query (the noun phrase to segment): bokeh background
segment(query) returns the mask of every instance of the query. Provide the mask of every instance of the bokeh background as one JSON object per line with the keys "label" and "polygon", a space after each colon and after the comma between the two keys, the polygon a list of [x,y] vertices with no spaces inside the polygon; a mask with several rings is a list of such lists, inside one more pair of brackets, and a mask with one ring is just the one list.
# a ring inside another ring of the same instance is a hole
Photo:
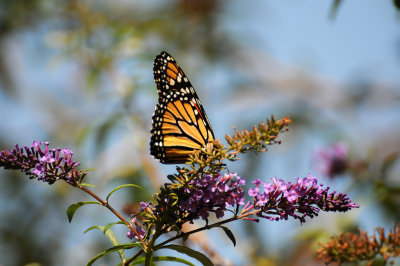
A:
{"label": "bokeh background", "polygon": [[[125,189],[113,196],[111,203],[117,210],[128,212],[138,202],[151,199],[151,194],[158,191],[158,186],[167,181],[166,175],[175,172],[175,166],[163,166],[149,156],[151,117],[158,98],[151,71],[154,57],[164,50],[172,54],[187,74],[203,103],[217,138],[233,132],[232,127],[248,128],[274,114],[278,119],[289,114],[293,122],[289,131],[280,137],[283,144],[272,146],[266,154],[245,154],[240,162],[228,165],[230,170],[249,180],[277,177],[292,180],[310,173],[335,190],[347,193],[361,208],[345,213],[322,214],[302,225],[297,221],[261,222],[257,224],[243,221],[230,225],[239,243],[234,247],[222,230],[202,233],[189,241],[193,248],[204,251],[221,265],[323,265],[314,258],[319,241],[327,241],[330,235],[361,228],[370,232],[377,226],[389,228],[400,219],[400,164],[397,159],[400,143],[400,16],[393,1],[356,0],[348,1],[229,1],[203,0],[150,1],[38,0],[22,1],[0,0],[0,149],[11,149],[15,143],[29,146],[34,140],[49,141],[53,147],[70,147],[83,168],[93,169],[85,181],[97,185],[94,190],[102,196],[119,184],[134,183],[146,187],[145,191]],[[29,180],[22,174],[0,169],[0,265],[22,265],[33,262],[43,265],[83,265],[91,258],[111,245],[100,231],[83,232],[92,225],[104,225],[116,219],[101,207],[85,206],[78,211],[71,224],[67,222],[66,208],[76,201],[90,200],[88,196],[62,183],[51,185]],[[329,178],[320,173],[315,162],[315,150],[339,141],[347,144],[352,160],[362,162],[363,169]],[[117,265],[118,255],[108,255],[95,265]],[[125,237],[126,229],[114,227],[122,241],[130,241]]]}

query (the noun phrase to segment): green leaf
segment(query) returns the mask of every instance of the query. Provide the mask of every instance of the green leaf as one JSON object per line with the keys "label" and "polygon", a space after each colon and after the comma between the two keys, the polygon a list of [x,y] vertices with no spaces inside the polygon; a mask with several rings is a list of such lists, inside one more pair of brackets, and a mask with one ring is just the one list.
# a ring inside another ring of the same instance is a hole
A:
{"label": "green leaf", "polygon": [[[93,226],[87,229],[84,233],[94,229],[97,229],[103,232],[108,238],[115,248],[117,246],[123,246],[121,245],[120,245],[118,240],[112,230],[109,230],[109,226],[107,229],[106,227],[110,225],[110,224],[106,226]],[[118,250],[117,250],[120,256],[122,261],[126,260],[125,259],[124,250],[120,249]],[[140,247],[140,243],[138,242],[132,244],[139,245]],[[115,222],[114,224],[116,224]],[[130,242],[129,244],[131,244]]]}
{"label": "green leaf", "polygon": [[145,259],[147,259],[143,256],[137,258],[128,265],[134,265],[143,264],[145,263]]}
{"label": "green leaf", "polygon": [[197,260],[203,264],[201,265],[208,266],[212,266],[214,265],[208,257],[203,254],[199,252],[189,248],[185,246],[175,245],[168,245],[166,246],[161,247],[158,249],[162,249],[165,248],[174,250],[187,255]]}
{"label": "green leaf", "polygon": [[107,195],[106,200],[108,202],[109,197],[115,192],[120,189],[126,187],[135,187],[143,190],[143,188],[137,185],[133,184],[124,184],[126,185],[122,185],[115,188]]}
{"label": "green leaf", "polygon": [[140,247],[140,244],[138,243],[128,243],[124,244],[118,245],[108,249],[107,250],[100,253],[91,259],[87,264],[87,266],[88,266],[92,265],[95,261],[104,256],[110,253],[117,251],[122,251],[126,249],[130,249],[136,247]]}
{"label": "green leaf", "polygon": [[80,183],[81,186],[91,187],[95,187],[97,185],[86,183]]}
{"label": "green leaf", "polygon": [[331,7],[330,12],[330,19],[334,20],[337,14],[340,4],[343,2],[340,0],[334,0]]}
{"label": "green leaf", "polygon": [[103,231],[103,228],[105,227],[101,226],[92,226],[90,227],[83,232],[86,233],[94,229],[100,229],[98,230]]}
{"label": "green leaf", "polygon": [[399,159],[400,152],[396,152],[389,154],[384,160],[382,164],[381,170],[382,174],[383,177],[386,178],[388,172],[392,166],[393,166],[397,159]]}
{"label": "green leaf", "polygon": [[234,235],[230,229],[224,226],[218,226],[223,229],[225,233],[233,243],[234,246],[236,246],[236,241]]}
{"label": "green leaf", "polygon": [[104,225],[103,233],[104,233],[110,228],[116,224],[121,224],[125,225],[125,223],[121,221],[116,222],[110,223],[105,226]]}
{"label": "green leaf", "polygon": [[400,0],[393,0],[393,3],[396,8],[400,11]]}
{"label": "green leaf", "polygon": [[71,222],[73,217],[75,213],[81,206],[89,204],[96,204],[100,205],[102,204],[96,201],[89,201],[87,202],[78,202],[73,204],[69,206],[67,210],[67,214],[69,222]]}
{"label": "green leaf", "polygon": [[88,168],[90,169],[85,169],[81,171],[83,172],[95,171],[97,169],[93,168]]}
{"label": "green leaf", "polygon": [[84,231],[84,233],[88,233],[86,232],[90,231],[94,229],[97,229],[103,232],[108,238],[113,245],[113,246],[117,246],[119,245],[119,241],[118,240],[114,234],[111,230],[107,230],[109,229],[108,227],[105,231],[106,226],[93,226]]}
{"label": "green leaf", "polygon": [[[158,256],[152,258],[152,262],[157,261],[166,261],[179,262],[187,265],[194,266],[196,265],[184,259],[176,257],[170,256]],[[144,264],[145,262],[145,257],[140,257],[136,259],[131,263],[128,265],[133,265]]]}

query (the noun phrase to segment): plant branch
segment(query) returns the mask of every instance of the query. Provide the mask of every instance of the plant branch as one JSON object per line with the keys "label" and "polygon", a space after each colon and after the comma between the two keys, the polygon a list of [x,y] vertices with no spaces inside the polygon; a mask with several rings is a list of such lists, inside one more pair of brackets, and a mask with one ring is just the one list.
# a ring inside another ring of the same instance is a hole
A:
{"label": "plant branch", "polygon": [[147,249],[147,245],[146,244],[140,235],[127,220],[123,217],[113,208],[108,204],[108,202],[103,200],[98,196],[90,190],[83,186],[78,186],[79,188],[87,193],[98,201],[112,212],[123,222],[128,226],[130,230],[131,230],[137,235],[145,250]]}
{"label": "plant branch", "polygon": [[246,212],[240,215],[236,215],[228,219],[209,225],[187,232],[183,232],[155,246],[154,245],[154,250],[156,250],[168,243],[178,239],[181,238],[186,238],[190,235],[196,233],[206,230],[209,230],[215,227],[219,227],[221,225],[238,220],[242,219],[247,220],[243,218],[245,218],[252,215],[256,215],[258,213],[262,211],[260,210],[255,210],[250,212]]}
{"label": "plant branch", "polygon": [[123,266],[127,266],[128,265],[133,261],[145,251],[142,249],[140,250],[132,257],[126,261],[122,263]]}

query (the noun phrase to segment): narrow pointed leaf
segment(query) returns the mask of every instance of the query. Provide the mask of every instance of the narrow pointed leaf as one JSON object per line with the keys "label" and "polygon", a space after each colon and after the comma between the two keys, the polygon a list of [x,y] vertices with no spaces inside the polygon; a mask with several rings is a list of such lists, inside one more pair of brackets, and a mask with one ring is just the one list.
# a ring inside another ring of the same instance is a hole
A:
{"label": "narrow pointed leaf", "polygon": [[124,184],[126,185],[122,185],[115,188],[107,195],[106,200],[108,202],[109,197],[115,192],[120,189],[126,187],[135,187],[143,190],[143,188],[137,185],[133,184]]}
{"label": "narrow pointed leaf", "polygon": [[397,159],[399,159],[400,152],[396,152],[389,154],[384,160],[381,168],[381,172],[384,178],[387,174],[391,167],[393,166]]}
{"label": "narrow pointed leaf", "polygon": [[88,183],[81,183],[78,185],[82,186],[91,187],[95,187],[96,185]]}
{"label": "narrow pointed leaf", "polygon": [[86,202],[78,202],[73,204],[69,206],[67,210],[67,214],[69,222],[71,222],[73,217],[75,213],[81,206],[89,204],[97,204],[102,205],[99,202],[95,201],[90,201]]}
{"label": "narrow pointed leaf", "polygon": [[116,222],[110,223],[105,226],[104,225],[103,233],[104,233],[110,228],[116,224],[121,224],[125,225],[125,223],[121,221]]}
{"label": "narrow pointed leaf", "polygon": [[335,19],[336,15],[337,15],[338,9],[340,5],[343,2],[340,0],[334,0],[330,11],[330,17],[331,19]]}
{"label": "narrow pointed leaf", "polygon": [[101,226],[92,226],[90,227],[83,232],[86,233],[94,229],[99,229],[97,230],[103,231],[103,228],[105,227]]}
{"label": "narrow pointed leaf", "polygon": [[83,233],[86,233],[91,230],[96,229],[97,229],[103,232],[108,238],[113,245],[114,246],[118,246],[119,244],[119,242],[114,233],[110,230],[105,230],[105,226],[93,226],[89,228]]}
{"label": "narrow pointed leaf", "polygon": [[[106,230],[106,226],[93,226],[89,228],[83,233],[85,233],[93,229],[97,229],[103,232],[108,238],[113,245],[114,246],[118,246],[120,245],[118,240],[112,230],[109,230],[109,226]],[[126,260],[125,259],[124,250],[118,250],[118,252],[120,256],[122,261]]]}
{"label": "narrow pointed leaf", "polygon": [[[180,263],[192,266],[194,266],[196,265],[184,259],[176,257],[170,256],[158,256],[152,258],[152,262],[157,261],[165,261],[180,262]],[[131,263],[128,265],[135,265],[144,264],[145,260],[145,257],[140,257],[136,259]]]}
{"label": "narrow pointed leaf", "polygon": [[235,247],[236,245],[236,240],[234,236],[234,235],[230,229],[224,226],[221,226],[219,227],[223,229],[225,233],[229,238],[232,242]]}
{"label": "narrow pointed leaf", "polygon": [[121,251],[121,252],[126,249],[130,249],[136,247],[140,247],[140,244],[138,243],[125,243],[127,244],[122,244],[108,249],[105,251],[100,253],[91,259],[87,264],[87,266],[89,266],[91,265],[100,258],[110,253],[117,251]]}
{"label": "narrow pointed leaf", "polygon": [[189,256],[197,260],[203,264],[201,265],[208,266],[212,266],[214,265],[208,257],[203,254],[199,252],[189,248],[185,246],[175,245],[168,245],[160,248],[158,249],[163,249],[165,248],[174,250]]}

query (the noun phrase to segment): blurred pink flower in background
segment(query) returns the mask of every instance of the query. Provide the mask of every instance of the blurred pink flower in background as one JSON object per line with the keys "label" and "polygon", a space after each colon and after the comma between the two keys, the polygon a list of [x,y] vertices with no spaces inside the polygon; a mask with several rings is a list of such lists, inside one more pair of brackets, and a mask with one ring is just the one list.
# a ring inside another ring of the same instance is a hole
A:
{"label": "blurred pink flower in background", "polygon": [[323,174],[332,179],[335,175],[343,174],[347,170],[348,164],[348,148],[346,144],[342,142],[339,142],[333,145],[323,148],[316,151],[314,163],[315,163],[317,169]]}

